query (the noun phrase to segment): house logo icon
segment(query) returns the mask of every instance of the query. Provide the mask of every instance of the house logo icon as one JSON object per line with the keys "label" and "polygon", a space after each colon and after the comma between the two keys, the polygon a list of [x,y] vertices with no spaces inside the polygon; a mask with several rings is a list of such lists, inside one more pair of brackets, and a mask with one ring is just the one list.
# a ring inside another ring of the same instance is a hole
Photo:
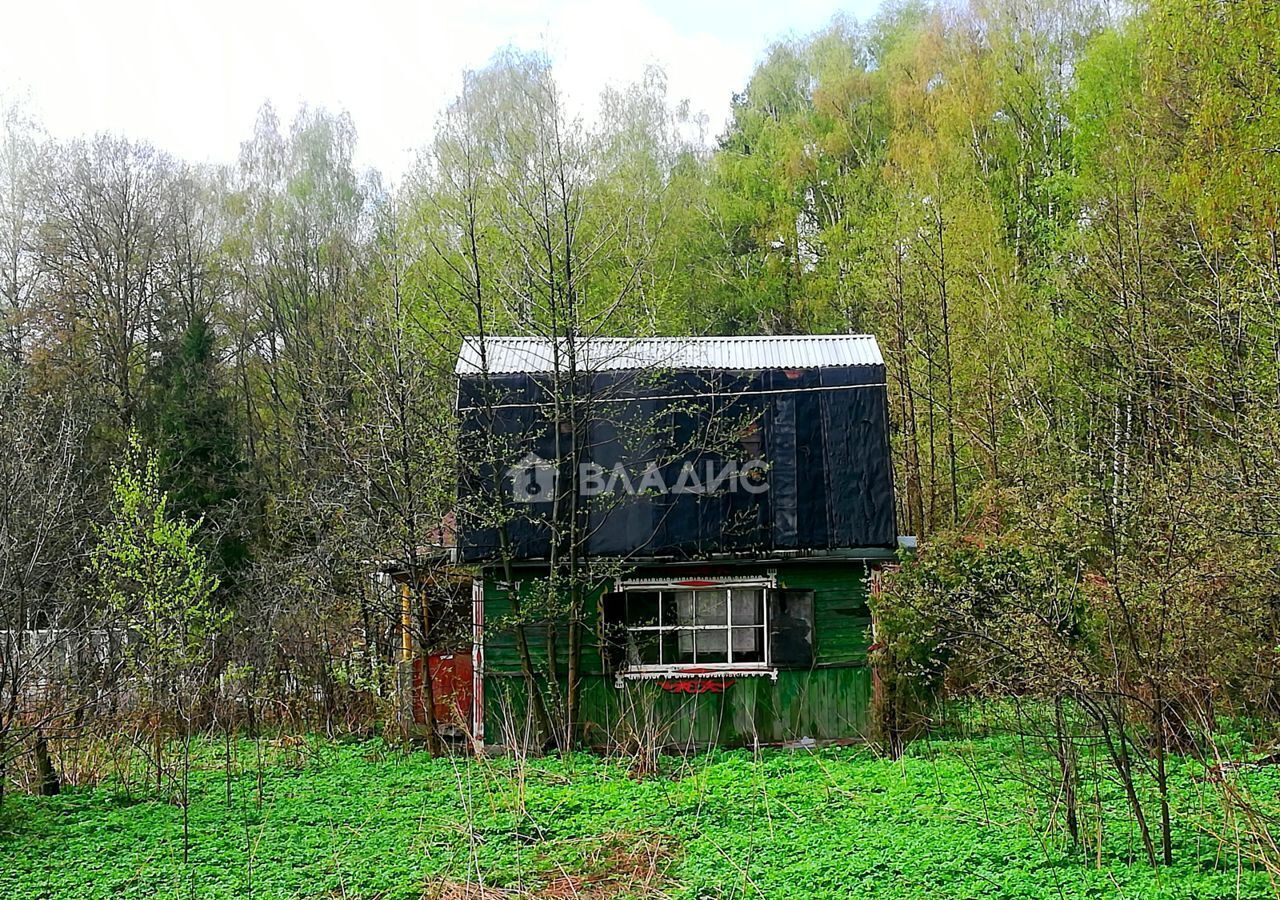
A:
{"label": "house logo icon", "polygon": [[518,502],[529,503],[552,502],[557,480],[557,470],[553,464],[533,453],[529,453],[506,472],[511,481],[512,498]]}

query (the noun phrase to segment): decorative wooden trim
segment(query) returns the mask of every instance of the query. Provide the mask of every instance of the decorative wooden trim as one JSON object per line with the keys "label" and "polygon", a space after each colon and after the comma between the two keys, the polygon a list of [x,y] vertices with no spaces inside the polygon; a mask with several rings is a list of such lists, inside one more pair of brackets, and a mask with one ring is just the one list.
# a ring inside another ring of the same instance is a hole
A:
{"label": "decorative wooden trim", "polygon": [[632,669],[618,673],[617,680],[619,687],[622,681],[638,681],[680,679],[733,679],[743,677],[767,677],[776,682],[779,670],[767,664],[729,664],[703,664],[659,666]]}
{"label": "decorative wooden trim", "polygon": [[683,579],[676,577],[649,578],[620,580],[615,589],[622,592],[629,591],[664,589],[668,590],[681,588],[696,589],[704,589],[717,587],[734,588],[762,588],[771,589],[777,587],[777,579],[775,574],[771,573],[767,576],[751,577],[745,578],[741,576],[696,576]]}

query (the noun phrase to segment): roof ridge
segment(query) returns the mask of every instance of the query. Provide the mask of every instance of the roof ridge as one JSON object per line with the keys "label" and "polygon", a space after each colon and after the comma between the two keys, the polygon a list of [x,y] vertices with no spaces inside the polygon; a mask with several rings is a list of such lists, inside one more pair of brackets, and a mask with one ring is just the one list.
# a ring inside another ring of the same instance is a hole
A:
{"label": "roof ridge", "polygon": [[[579,336],[578,340],[589,342],[604,341],[631,342],[654,341],[684,341],[695,340],[718,341],[771,341],[833,339],[845,340],[852,339],[875,340],[875,335],[871,333],[828,333],[822,334],[778,335],[670,335],[660,335],[631,337],[617,336]],[[551,338],[543,336],[521,335],[486,335],[484,339],[488,341],[508,341],[549,342]],[[473,342],[480,338],[476,335],[466,335],[463,340]]]}
{"label": "roof ridge", "polygon": [[[883,365],[883,358],[873,333],[808,335],[705,335],[630,337],[607,336],[578,338],[576,343],[583,371],[629,370],[648,369],[748,371],[767,369],[812,369]],[[489,373],[550,372],[554,349],[560,343],[549,338],[491,334],[482,341],[475,335],[464,340],[455,371],[459,374],[480,374],[482,353]]]}

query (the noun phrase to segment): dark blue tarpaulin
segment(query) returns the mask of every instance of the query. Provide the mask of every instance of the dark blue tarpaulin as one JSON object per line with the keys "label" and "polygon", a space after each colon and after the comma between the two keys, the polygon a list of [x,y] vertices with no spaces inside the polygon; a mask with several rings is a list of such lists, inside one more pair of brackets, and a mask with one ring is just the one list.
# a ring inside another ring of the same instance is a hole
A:
{"label": "dark blue tarpaulin", "polygon": [[563,546],[576,534],[577,556],[702,558],[713,554],[893,547],[897,541],[883,364],[742,372],[629,370],[580,375],[572,387],[546,373],[463,374],[459,381],[460,452],[459,553],[467,562],[497,558],[504,543],[512,560],[548,559],[554,537]]}

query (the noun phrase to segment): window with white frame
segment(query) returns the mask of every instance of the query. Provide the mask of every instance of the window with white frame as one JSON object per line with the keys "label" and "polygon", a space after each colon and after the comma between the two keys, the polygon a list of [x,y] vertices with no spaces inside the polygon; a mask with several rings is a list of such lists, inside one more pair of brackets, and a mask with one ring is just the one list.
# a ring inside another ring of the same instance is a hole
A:
{"label": "window with white frame", "polygon": [[683,586],[629,587],[621,592],[619,615],[625,636],[625,667],[629,672],[682,667],[764,667],[769,664],[768,615],[768,593],[762,585],[737,586],[727,584],[693,588]]}

